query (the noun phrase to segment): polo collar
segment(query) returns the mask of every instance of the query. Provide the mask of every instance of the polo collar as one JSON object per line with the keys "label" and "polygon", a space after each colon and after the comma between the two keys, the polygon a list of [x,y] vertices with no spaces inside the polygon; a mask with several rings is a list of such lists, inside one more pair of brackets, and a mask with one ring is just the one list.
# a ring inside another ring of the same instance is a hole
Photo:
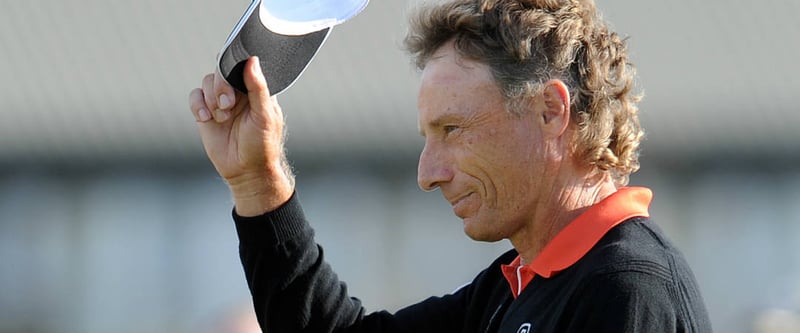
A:
{"label": "polo collar", "polygon": [[502,271],[509,283],[513,294],[515,298],[536,275],[546,278],[550,278],[574,264],[584,256],[610,230],[621,223],[633,217],[649,217],[648,208],[652,199],[652,190],[642,187],[623,187],[600,202],[590,207],[570,223],[553,238],[530,264],[523,266],[519,265],[521,260],[518,255],[510,264],[501,266]]}

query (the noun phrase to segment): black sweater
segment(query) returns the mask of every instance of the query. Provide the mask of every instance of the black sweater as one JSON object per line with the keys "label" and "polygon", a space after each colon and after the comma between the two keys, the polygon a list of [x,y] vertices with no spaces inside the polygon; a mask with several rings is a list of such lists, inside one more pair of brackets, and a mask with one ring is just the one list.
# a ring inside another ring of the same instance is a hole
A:
{"label": "black sweater", "polygon": [[245,218],[234,215],[240,242],[240,255],[260,326],[268,333],[311,332],[404,332],[412,333],[439,332],[489,333],[580,332],[711,332],[710,322],[694,278],[685,260],[648,218],[631,219],[613,228],[579,261],[553,278],[535,277],[515,299],[499,266],[510,263],[518,254],[512,250],[502,255],[476,277],[471,284],[443,297],[432,297],[391,314],[385,311],[366,314],[358,299],[349,296],[346,288],[323,258],[322,248],[314,242],[313,231],[306,220],[295,195],[291,200],[276,210],[258,217]]}

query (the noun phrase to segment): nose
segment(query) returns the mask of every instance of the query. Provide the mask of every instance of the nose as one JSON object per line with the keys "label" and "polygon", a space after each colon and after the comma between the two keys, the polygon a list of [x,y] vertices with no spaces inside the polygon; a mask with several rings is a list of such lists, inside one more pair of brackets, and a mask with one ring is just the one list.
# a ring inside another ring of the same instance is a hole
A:
{"label": "nose", "polygon": [[442,150],[427,142],[426,143],[420,155],[418,167],[418,184],[421,189],[425,191],[433,191],[443,183],[451,181],[453,176],[452,170],[448,165],[448,159]]}

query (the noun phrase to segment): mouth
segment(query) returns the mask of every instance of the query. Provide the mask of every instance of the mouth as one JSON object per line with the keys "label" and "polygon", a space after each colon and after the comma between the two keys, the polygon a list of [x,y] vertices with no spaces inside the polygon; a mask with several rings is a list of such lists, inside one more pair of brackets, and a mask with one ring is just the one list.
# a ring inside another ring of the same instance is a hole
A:
{"label": "mouth", "polygon": [[446,198],[451,205],[451,206],[455,206],[457,205],[466,198],[471,195],[471,192],[452,198]]}
{"label": "mouth", "polygon": [[468,208],[468,200],[474,193],[470,192],[455,198],[449,201],[453,209],[454,214],[459,217],[462,218],[466,217]]}

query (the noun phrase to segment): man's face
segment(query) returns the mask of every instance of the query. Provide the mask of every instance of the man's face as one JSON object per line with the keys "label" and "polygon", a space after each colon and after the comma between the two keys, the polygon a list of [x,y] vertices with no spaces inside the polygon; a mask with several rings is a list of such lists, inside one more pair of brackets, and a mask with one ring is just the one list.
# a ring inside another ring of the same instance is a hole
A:
{"label": "man's face", "polygon": [[543,172],[541,146],[541,131],[535,120],[535,112],[526,112],[520,116],[513,115],[506,110],[504,97],[494,81],[487,66],[481,63],[460,58],[450,43],[439,49],[423,70],[418,102],[420,129],[425,139],[425,146],[420,157],[418,169],[418,183],[424,191],[440,188],[445,199],[452,204],[455,215],[463,219],[466,234],[475,240],[495,241],[511,237],[533,217]]}

